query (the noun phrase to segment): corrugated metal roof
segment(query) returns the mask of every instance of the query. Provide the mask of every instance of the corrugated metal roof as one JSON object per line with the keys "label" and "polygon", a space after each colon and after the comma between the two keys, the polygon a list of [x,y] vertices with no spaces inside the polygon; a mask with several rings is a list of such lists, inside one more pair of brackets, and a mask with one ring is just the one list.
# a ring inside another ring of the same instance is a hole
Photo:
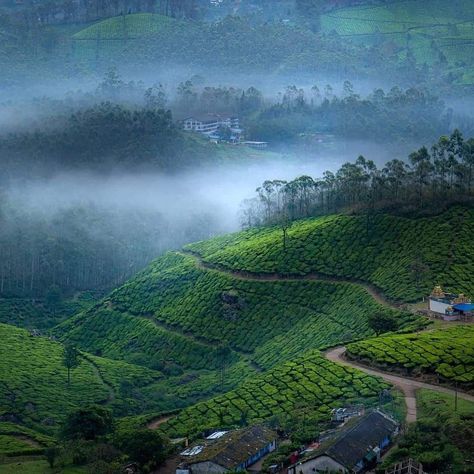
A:
{"label": "corrugated metal roof", "polygon": [[453,306],[454,309],[460,311],[474,311],[474,303],[461,303]]}

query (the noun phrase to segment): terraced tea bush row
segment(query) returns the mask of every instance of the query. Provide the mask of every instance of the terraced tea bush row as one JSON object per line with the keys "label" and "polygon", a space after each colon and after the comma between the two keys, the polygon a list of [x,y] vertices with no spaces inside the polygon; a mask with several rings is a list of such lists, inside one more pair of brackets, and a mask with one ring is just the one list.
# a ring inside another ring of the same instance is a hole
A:
{"label": "terraced tea bush row", "polygon": [[[443,54],[448,66],[454,70],[461,65],[468,66],[473,64],[471,49],[465,45],[471,43],[474,35],[473,21],[469,21],[471,4],[468,0],[461,0],[456,3],[456,9],[449,8],[449,3],[442,0],[420,0],[415,2],[392,2],[382,5],[351,7],[341,9],[324,14],[321,18],[321,27],[324,32],[329,33],[335,31],[340,35],[347,36],[357,44],[377,46],[391,45],[389,54],[397,56],[400,61],[406,58],[407,46],[417,63],[430,65],[439,61],[439,53]],[[426,14],[428,8],[433,13],[428,16]],[[384,34],[387,38],[384,42]]]}
{"label": "terraced tea bush row", "polygon": [[[198,269],[194,257],[170,253],[156,261],[145,271],[112,293],[102,305],[62,325],[67,339],[92,352],[100,350],[104,355],[114,358],[128,357],[130,362],[139,363],[153,367],[160,367],[164,360],[171,359],[185,370],[218,369],[222,363],[221,344],[225,345],[236,351],[227,356],[226,364],[242,359],[242,355],[255,355],[255,361],[265,369],[309,350],[374,334],[366,322],[369,314],[389,312],[399,318],[400,327],[412,320],[412,316],[380,305],[360,285],[319,281],[244,281],[217,271]],[[142,354],[142,360],[137,359],[137,354]]]}
{"label": "terraced tea bush row", "polygon": [[416,300],[430,292],[436,282],[456,291],[474,295],[474,284],[471,276],[474,272],[474,210],[456,207],[436,217],[411,219],[388,215],[377,215],[367,224],[366,216],[331,216],[295,222],[288,232],[287,251],[283,250],[281,229],[275,227],[250,230],[188,245],[186,249],[201,255],[204,261],[236,271],[303,275],[313,272],[318,272],[335,277],[360,279],[373,284],[394,300],[407,302]]}
{"label": "terraced tea bush row", "polygon": [[74,300],[68,300],[61,302],[54,307],[49,307],[44,301],[32,300],[17,298],[0,298],[0,323],[11,324],[23,328],[44,330],[50,328],[65,319],[93,305],[94,297],[84,293],[84,296]]}
{"label": "terraced tea bush row", "polygon": [[246,422],[251,423],[261,421],[283,412],[291,412],[301,405],[312,407],[320,421],[328,420],[331,408],[345,403],[363,400],[367,402],[378,398],[379,392],[388,386],[381,380],[327,361],[317,352],[311,352],[304,356],[278,366],[266,374],[250,379],[235,390],[185,409],[160,427],[170,437],[193,435],[205,429],[226,426],[234,426]]}
{"label": "terraced tea bush row", "polygon": [[88,356],[94,363],[82,358],[79,367],[73,370],[70,385],[67,384],[67,373],[62,363],[63,347],[60,343],[51,341],[45,338],[30,336],[28,332],[8,325],[0,324],[0,399],[0,417],[16,424],[46,431],[55,431],[59,424],[70,411],[88,404],[108,404],[113,401],[112,407],[119,407],[126,397],[120,395],[120,391],[112,392],[109,383],[114,389],[126,382],[141,386],[160,380],[161,374],[144,368]]}
{"label": "terraced tea bush row", "polygon": [[176,365],[181,368],[198,369],[215,369],[221,365],[217,346],[199,342],[176,332],[169,331],[158,326],[150,320],[130,315],[105,308],[100,308],[85,314],[80,315],[67,321],[54,330],[58,334],[65,334],[64,340],[77,345],[82,349],[114,359],[120,360],[157,369],[165,369]]}
{"label": "terraced tea bush row", "polygon": [[369,362],[389,369],[405,371],[411,373],[425,373],[439,376],[441,380],[460,383],[469,388],[474,388],[474,325],[455,326],[442,330],[435,330],[418,334],[393,335],[371,339],[347,345],[349,356]]}

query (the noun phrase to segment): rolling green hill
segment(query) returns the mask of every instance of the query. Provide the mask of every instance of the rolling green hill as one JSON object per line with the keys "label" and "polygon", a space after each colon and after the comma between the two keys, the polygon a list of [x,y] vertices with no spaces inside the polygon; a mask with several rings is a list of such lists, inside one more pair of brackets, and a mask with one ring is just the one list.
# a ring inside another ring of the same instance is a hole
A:
{"label": "rolling green hill", "polygon": [[86,40],[95,39],[108,40],[133,39],[162,32],[178,21],[169,17],[161,15],[148,13],[139,13],[131,15],[124,15],[107,19],[96,23],[88,27],[77,32],[72,36],[76,40]]}
{"label": "rolling green hill", "polygon": [[82,354],[80,366],[73,370],[70,385],[67,384],[67,374],[62,362],[63,349],[61,344],[43,337],[33,337],[28,331],[4,324],[0,324],[0,405],[0,436],[12,437],[12,433],[17,435],[17,442],[21,443],[21,435],[32,438],[43,445],[45,439],[35,436],[27,430],[28,427],[40,432],[54,433],[67,414],[78,407],[90,404],[104,404],[119,414],[136,413],[136,400],[132,400],[126,390],[127,385],[139,389],[157,382],[163,377],[159,372],[122,362],[109,360],[87,354]]}
{"label": "rolling green hill", "polygon": [[282,231],[278,228],[262,228],[225,236],[189,245],[185,248],[200,255],[206,263],[220,266],[228,270],[268,274],[273,273],[304,275],[316,272],[335,277],[363,280],[374,285],[392,300],[402,302],[416,301],[429,294],[435,284],[439,283],[453,291],[474,295],[474,282],[471,276],[474,271],[474,210],[456,207],[438,216],[417,219],[385,215],[374,216],[368,224],[365,216],[338,215],[298,221],[288,231],[288,247],[285,253],[282,247]]}
{"label": "rolling green hill", "polygon": [[[363,285],[346,281],[313,278],[281,280],[272,278],[268,280],[223,272],[216,269],[203,267],[194,255],[170,252],[154,262],[146,269],[92,308],[66,321],[55,329],[55,333],[63,340],[76,344],[86,351],[155,368],[167,374],[168,378],[152,386],[169,395],[167,403],[159,407],[164,410],[180,408],[216,394],[238,387],[245,380],[253,381],[261,372],[270,375],[284,364],[311,351],[374,335],[368,324],[369,315],[387,313],[396,317],[401,330],[424,325],[421,320],[388,304]],[[175,405],[171,400],[175,392]]]}
{"label": "rolling green hill", "polygon": [[[287,251],[283,250],[281,232],[278,228],[255,229],[189,245],[184,252],[171,252],[156,260],[144,270],[98,303],[61,323],[53,331],[63,341],[73,343],[88,353],[73,376],[74,394],[70,397],[60,359],[61,345],[5,325],[1,326],[9,346],[16,348],[4,363],[4,370],[18,363],[23,369],[8,382],[8,390],[22,392],[3,407],[3,414],[17,414],[10,421],[38,428],[48,418],[58,419],[80,401],[108,404],[118,416],[137,415],[137,422],[142,423],[161,412],[179,409],[179,413],[166,421],[159,427],[172,437],[192,435],[206,428],[235,425],[269,419],[284,412],[293,413],[301,404],[310,408],[314,423],[323,425],[331,408],[345,402],[373,403],[385,385],[378,380],[328,362],[320,355],[319,350],[342,343],[371,338],[354,346],[389,340],[391,336],[376,338],[368,323],[370,315],[386,313],[395,317],[403,332],[423,327],[426,322],[390,303],[375,287],[381,288],[387,296],[402,302],[414,300],[430,290],[435,281],[455,290],[468,292],[471,288],[473,210],[456,207],[438,216],[411,219],[387,215],[376,215],[368,223],[366,217],[337,215],[295,222],[290,230]],[[438,344],[441,357],[458,357],[449,344]],[[58,402],[52,405],[51,376],[52,373],[61,395]],[[404,341],[430,337],[429,331],[418,336],[395,335]],[[468,376],[472,370],[464,364],[462,373],[456,365],[455,376]],[[413,361],[427,360],[428,356],[412,350]],[[437,372],[447,376],[446,363],[439,362]],[[32,357],[20,358],[25,351],[33,352]],[[27,387],[34,387],[40,395],[33,395]],[[40,381],[30,383],[29,373]],[[413,271],[414,262],[421,276]]]}
{"label": "rolling green hill", "polygon": [[430,65],[447,63],[446,74],[462,71],[457,82],[463,84],[473,84],[474,62],[474,19],[471,0],[459,0],[453,3],[445,0],[425,0],[411,1],[404,0],[383,5],[362,6],[338,9],[323,15],[321,23],[322,30],[327,33],[334,31],[344,37],[356,42],[381,48],[387,54],[402,60],[411,54],[417,63]]}
{"label": "rolling green hill", "polygon": [[440,330],[434,330],[418,334],[396,335],[370,339],[347,345],[348,353],[350,357],[363,360],[389,370],[393,370],[411,374],[428,374],[445,381],[452,383],[457,382],[461,385],[470,389],[474,388],[474,326],[455,326]]}
{"label": "rolling green hill", "polygon": [[168,436],[186,436],[196,434],[205,429],[220,426],[231,426],[249,422],[258,422],[283,413],[292,414],[303,407],[310,408],[312,413],[311,422],[315,424],[329,422],[331,409],[342,404],[362,402],[366,404],[377,402],[379,393],[389,386],[377,378],[328,362],[318,352],[314,351],[272,369],[266,374],[251,379],[243,384],[237,389],[226,394],[198,404],[184,410],[160,427]]}

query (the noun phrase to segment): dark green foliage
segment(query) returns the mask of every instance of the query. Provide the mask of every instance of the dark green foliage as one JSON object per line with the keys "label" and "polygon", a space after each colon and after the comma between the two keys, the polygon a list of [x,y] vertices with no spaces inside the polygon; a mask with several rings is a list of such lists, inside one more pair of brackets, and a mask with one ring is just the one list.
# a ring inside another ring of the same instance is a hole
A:
{"label": "dark green foliage", "polygon": [[[277,273],[298,275],[319,272],[336,277],[361,279],[376,285],[391,299],[405,302],[417,300],[429,294],[435,284],[441,284],[453,291],[474,294],[473,280],[469,277],[474,271],[474,249],[472,235],[474,231],[474,210],[466,208],[454,207],[438,216],[421,218],[406,218],[385,214],[374,215],[371,219],[370,233],[368,237],[366,216],[335,215],[295,222],[288,232],[288,247],[286,253],[281,250],[281,230],[277,228],[254,229],[189,245],[187,249],[200,254],[206,262],[220,265],[231,270],[261,273]],[[413,271],[412,263],[420,260],[426,269],[421,273]]]}
{"label": "dark green foliage", "polygon": [[67,379],[69,385],[70,383],[70,374],[71,370],[77,368],[80,362],[80,354],[74,346],[67,344],[69,345],[65,345],[63,355],[63,363],[67,370]]}
{"label": "dark green foliage", "polygon": [[374,313],[369,315],[368,322],[369,327],[378,335],[385,332],[389,332],[394,331],[398,329],[398,323],[396,319],[393,315],[386,313],[377,314],[379,313]]}
{"label": "dark green foliage", "polygon": [[250,424],[271,418],[278,414],[287,413],[293,416],[297,413],[301,413],[302,406],[306,407],[311,414],[312,423],[325,425],[330,419],[330,410],[337,405],[363,400],[367,403],[377,400],[379,393],[388,386],[379,379],[327,361],[317,352],[310,352],[305,355],[271,369],[268,373],[249,379],[238,388],[223,395],[187,408],[159,427],[162,431],[171,437],[194,435],[204,430],[222,426],[222,420],[225,426],[239,426],[242,421],[242,414],[245,414],[245,422]]}
{"label": "dark green foliage", "polygon": [[4,323],[14,325],[22,328],[44,330],[51,328],[63,320],[88,308],[94,303],[99,296],[89,292],[80,293],[77,298],[64,300],[52,311],[43,300],[39,299],[13,298],[0,298],[0,323]]}
{"label": "dark green foliage", "polygon": [[[67,384],[63,362],[63,347],[60,343],[51,341],[44,337],[32,337],[27,331],[6,325],[0,324],[0,394],[0,417],[17,425],[54,433],[67,415],[81,406],[93,404],[109,404],[112,409],[124,415],[128,413],[136,413],[136,408],[129,400],[129,395],[120,393],[120,384],[126,381],[132,383],[138,394],[146,385],[151,385],[163,376],[158,372],[124,363],[96,357],[82,353],[81,364],[75,369],[70,385]],[[19,430],[13,426],[5,427],[0,422],[0,433],[9,434]],[[146,399],[141,401],[141,410],[153,410],[155,407]],[[24,434],[31,438],[32,434],[27,430]],[[47,442],[39,437],[39,442],[43,445]]]}
{"label": "dark green foliage", "polygon": [[58,456],[60,451],[58,447],[56,446],[52,446],[45,449],[44,453],[50,467],[54,468],[56,460]]}
{"label": "dark green foliage", "polygon": [[444,329],[430,331],[417,334],[397,335],[391,335],[354,343],[347,345],[348,354],[352,357],[361,359],[390,369],[406,371],[417,374],[426,373],[452,383],[456,382],[468,388],[474,387],[474,346],[472,342],[474,335],[474,327],[470,325],[464,326],[455,326]]}
{"label": "dark green foliage", "polygon": [[169,441],[159,432],[145,429],[139,430],[131,430],[120,432],[115,439],[114,443],[120,450],[126,454],[131,462],[136,462],[143,472],[153,472],[158,466],[164,462],[170,451]]}
{"label": "dark green foliage", "polygon": [[91,407],[82,408],[69,414],[62,429],[62,436],[67,440],[79,439],[90,440],[94,440],[99,437],[102,437],[112,432],[114,425],[111,411],[102,407],[96,406],[89,406]]}
{"label": "dark green foliage", "polygon": [[451,473],[455,474],[471,472],[472,445],[474,425],[474,402],[459,400],[458,408],[456,412],[454,396],[420,389],[417,393],[418,422],[410,426],[407,432],[399,441],[398,446],[393,449],[384,461],[382,468],[407,458],[412,458],[422,463],[424,471],[429,472]]}

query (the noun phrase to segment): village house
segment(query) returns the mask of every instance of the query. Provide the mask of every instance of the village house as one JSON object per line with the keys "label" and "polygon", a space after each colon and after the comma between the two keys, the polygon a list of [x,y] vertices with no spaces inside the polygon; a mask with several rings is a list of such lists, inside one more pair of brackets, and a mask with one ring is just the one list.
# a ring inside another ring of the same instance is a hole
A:
{"label": "village house", "polygon": [[228,116],[224,116],[216,114],[206,114],[200,117],[196,116],[183,119],[183,129],[186,131],[190,131],[197,132],[208,135],[216,132],[221,128],[228,128],[235,135],[241,135],[242,131],[240,128],[239,119],[236,117]]}
{"label": "village house", "polygon": [[176,474],[215,474],[233,471],[243,471],[256,463],[268,454],[275,450],[277,446],[277,434],[265,426],[254,426],[249,428],[226,432],[222,431],[210,435],[203,443],[190,447],[181,453],[181,463],[176,470]]}
{"label": "village house", "polygon": [[383,412],[375,410],[359,419],[353,426],[343,430],[340,435],[307,458],[302,460],[288,468],[288,474],[314,474],[327,472],[348,473],[361,473],[376,465],[380,458],[382,453],[387,449],[398,432],[398,423]]}
{"label": "village house", "polygon": [[429,309],[432,314],[441,318],[447,321],[456,321],[454,320],[470,321],[474,320],[474,303],[463,294],[456,294],[444,292],[441,286],[435,286],[429,298]]}

